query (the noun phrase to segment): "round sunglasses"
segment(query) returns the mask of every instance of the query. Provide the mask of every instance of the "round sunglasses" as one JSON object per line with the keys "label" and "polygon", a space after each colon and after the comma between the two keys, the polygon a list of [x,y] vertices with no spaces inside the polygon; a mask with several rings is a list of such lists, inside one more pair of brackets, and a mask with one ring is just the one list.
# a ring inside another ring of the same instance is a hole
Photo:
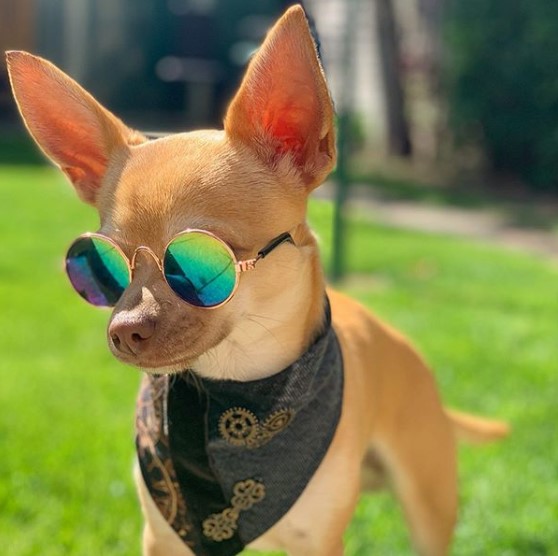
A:
{"label": "round sunglasses", "polygon": [[219,237],[205,230],[188,229],[173,237],[165,248],[163,258],[159,259],[152,249],[142,245],[136,248],[130,260],[115,241],[99,233],[87,233],[80,236],[71,244],[66,255],[65,266],[67,274],[75,291],[90,304],[101,307],[114,307],[132,280],[138,253],[144,251],[152,256],[168,285],[181,300],[196,307],[207,308],[217,308],[230,301],[238,286],[240,273],[255,269],[255,264],[284,242],[294,243],[290,234],[286,232],[274,238],[252,259],[238,261],[231,247]]}

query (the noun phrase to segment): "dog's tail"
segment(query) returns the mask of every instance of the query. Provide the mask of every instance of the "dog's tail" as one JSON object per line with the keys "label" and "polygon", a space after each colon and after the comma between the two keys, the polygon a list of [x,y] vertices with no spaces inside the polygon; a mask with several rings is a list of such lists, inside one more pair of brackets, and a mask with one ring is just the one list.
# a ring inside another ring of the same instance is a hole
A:
{"label": "dog's tail", "polygon": [[506,437],[510,432],[510,428],[508,424],[502,421],[492,420],[464,413],[450,409],[445,409],[446,413],[452,423],[457,439],[464,442],[474,444],[482,444],[496,441]]}

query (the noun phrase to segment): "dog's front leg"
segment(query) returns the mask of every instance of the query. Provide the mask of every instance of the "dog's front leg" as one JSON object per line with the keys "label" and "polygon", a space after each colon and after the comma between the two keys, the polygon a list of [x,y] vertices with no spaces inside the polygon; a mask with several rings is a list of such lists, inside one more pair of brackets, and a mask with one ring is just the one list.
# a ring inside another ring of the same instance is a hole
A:
{"label": "dog's front leg", "polygon": [[331,550],[324,554],[324,556],[343,556],[344,554],[344,548],[342,540],[340,540],[337,544],[333,546]]}
{"label": "dog's front leg", "polygon": [[[316,556],[344,556],[344,549],[343,542],[340,540],[339,542],[334,544],[331,549],[326,549],[319,552],[313,553],[311,554],[316,554]],[[309,552],[304,549],[299,550],[301,551],[296,551],[288,552],[288,556],[308,556]]]}
{"label": "dog's front leg", "polygon": [[344,547],[342,539],[333,542],[327,546],[322,545],[317,546],[310,537],[306,539],[300,533],[294,532],[293,536],[289,541],[282,543],[272,542],[270,543],[265,540],[259,539],[250,545],[248,548],[258,551],[260,550],[265,552],[269,551],[284,550],[288,556],[344,556]]}
{"label": "dog's front leg", "polygon": [[194,556],[192,551],[187,547],[161,515],[147,490],[137,463],[134,470],[134,476],[140,501],[145,522],[143,536],[143,556]]}

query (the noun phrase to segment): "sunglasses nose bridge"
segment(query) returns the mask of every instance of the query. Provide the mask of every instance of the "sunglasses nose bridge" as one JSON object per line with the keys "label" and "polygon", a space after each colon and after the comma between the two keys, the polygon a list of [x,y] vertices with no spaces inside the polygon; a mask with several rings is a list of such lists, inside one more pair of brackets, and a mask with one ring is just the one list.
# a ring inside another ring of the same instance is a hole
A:
{"label": "sunglasses nose bridge", "polygon": [[163,272],[163,268],[161,260],[159,258],[152,249],[147,246],[140,245],[136,249],[133,254],[132,258],[130,262],[130,267],[132,275],[135,271],[137,259],[139,253],[144,252],[149,255],[155,262],[160,271]]}

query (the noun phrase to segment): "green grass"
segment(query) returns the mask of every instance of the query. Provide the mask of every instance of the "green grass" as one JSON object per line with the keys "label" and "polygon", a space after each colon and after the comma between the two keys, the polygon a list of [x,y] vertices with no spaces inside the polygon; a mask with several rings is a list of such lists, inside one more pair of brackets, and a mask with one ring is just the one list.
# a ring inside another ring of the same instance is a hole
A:
{"label": "green grass", "polygon": [[[75,235],[97,227],[96,213],[78,202],[70,187],[51,168],[0,167],[0,354],[0,552],[9,556],[138,555],[141,522],[131,479],[133,455],[133,412],[139,373],[116,362],[107,351],[104,333],[108,313],[89,308],[70,291],[61,268],[61,255]],[[479,244],[444,237],[399,231],[356,221],[350,225],[347,259],[352,274],[342,287],[412,337],[432,364],[445,401],[451,406],[508,419],[515,429],[507,441],[483,448],[460,448],[461,514],[453,555],[541,556],[558,554],[558,476],[557,407],[558,268],[545,261]],[[387,494],[364,496],[346,536],[347,556],[396,555],[411,554],[398,507]],[[326,262],[329,258],[331,207],[327,203],[311,204],[311,220],[321,235]]]}

